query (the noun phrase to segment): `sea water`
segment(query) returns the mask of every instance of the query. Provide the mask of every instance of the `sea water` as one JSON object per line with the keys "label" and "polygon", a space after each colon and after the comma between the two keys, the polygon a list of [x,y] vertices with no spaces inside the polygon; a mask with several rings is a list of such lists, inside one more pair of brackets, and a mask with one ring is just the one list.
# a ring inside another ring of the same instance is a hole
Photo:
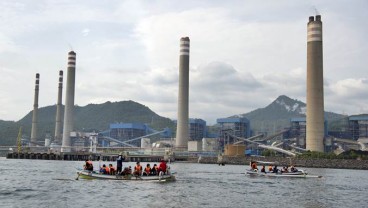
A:
{"label": "sea water", "polygon": [[[179,163],[168,164],[175,173],[177,181],[164,183],[139,181],[87,180],[81,179],[77,180],[76,168],[82,168],[84,161],[58,161],[36,160],[24,160],[0,158],[0,207],[82,207],[166,207],[284,207],[368,207],[367,197],[368,193],[367,171],[361,170],[321,169],[304,168],[311,174],[324,176],[320,178],[279,178],[253,177],[244,174],[248,165],[230,165],[220,166],[213,164]],[[95,162],[96,169],[99,165],[113,163],[115,162]],[[134,166],[134,163],[123,163],[124,166]],[[142,161],[141,166],[145,167],[146,163]]]}

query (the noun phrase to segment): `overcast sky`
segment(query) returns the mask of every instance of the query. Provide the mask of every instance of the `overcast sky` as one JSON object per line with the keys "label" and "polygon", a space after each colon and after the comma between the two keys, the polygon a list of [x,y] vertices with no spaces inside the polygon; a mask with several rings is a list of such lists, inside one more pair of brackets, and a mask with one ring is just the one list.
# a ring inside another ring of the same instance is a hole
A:
{"label": "overcast sky", "polygon": [[300,1],[291,0],[265,1],[212,1],[140,1],[62,0],[58,1],[26,0],[1,0],[0,8],[0,119],[17,121],[33,109],[35,73],[41,73],[39,107],[54,105],[57,101],[58,71],[65,70],[63,104],[65,100],[67,53],[73,49],[77,54],[75,104],[81,106],[93,103],[97,104],[112,101],[132,100],[145,105],[160,115],[173,119],[177,118],[179,43],[180,37],[189,36],[191,40],[190,63],[190,117],[203,119],[212,125],[219,118],[248,112],[267,105],[282,94],[306,102],[306,28],[308,17],[317,13],[322,14],[324,47],[324,78],[325,110],[338,113],[351,114],[368,113],[368,11],[368,0],[350,0]]}

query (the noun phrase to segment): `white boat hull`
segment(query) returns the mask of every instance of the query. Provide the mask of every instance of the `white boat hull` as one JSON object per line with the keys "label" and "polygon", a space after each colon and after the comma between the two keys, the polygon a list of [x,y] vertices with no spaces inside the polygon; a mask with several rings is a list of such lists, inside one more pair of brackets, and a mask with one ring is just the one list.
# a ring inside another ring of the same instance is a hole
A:
{"label": "white boat hull", "polygon": [[269,172],[263,173],[265,172],[260,172],[252,170],[247,170],[246,173],[247,175],[256,176],[273,177],[280,177],[297,178],[320,178],[323,176],[312,175],[308,175],[307,172],[303,171],[303,170],[295,172],[281,173],[275,173]]}
{"label": "white boat hull", "polygon": [[113,175],[101,174],[93,171],[79,170],[77,172],[78,175],[77,180],[78,178],[89,179],[93,179],[112,180],[127,180],[146,181],[157,181],[161,182],[168,181],[175,181],[175,176],[171,174],[167,175],[159,174],[161,175],[147,176],[137,176],[137,177],[130,174],[131,175]]}

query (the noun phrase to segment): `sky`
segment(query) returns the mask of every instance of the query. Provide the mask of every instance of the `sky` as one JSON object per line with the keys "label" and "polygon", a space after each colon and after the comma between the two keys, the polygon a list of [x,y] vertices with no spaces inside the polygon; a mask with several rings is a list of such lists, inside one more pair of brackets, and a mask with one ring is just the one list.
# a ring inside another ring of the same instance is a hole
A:
{"label": "sky", "polygon": [[318,14],[322,16],[323,26],[324,80],[325,110],[348,115],[368,113],[368,40],[368,0],[338,0],[310,1],[281,0],[277,1],[237,0],[224,1],[216,0],[190,1],[162,0],[142,1],[60,0],[56,1],[48,0],[1,0],[0,8],[0,120],[18,121],[33,109],[35,74],[40,73],[39,107],[55,105],[57,101],[58,74],[60,70],[64,70],[64,85],[63,104],[65,100],[67,54],[71,49],[77,53],[76,74],[75,104],[79,106],[118,101],[133,100],[146,106],[161,116],[176,119],[177,115],[178,86],[179,38],[188,36],[191,41],[190,52],[189,117],[206,119],[208,125],[216,123],[216,119],[244,113],[266,106],[282,94],[306,103],[306,69],[307,27],[308,17]]}

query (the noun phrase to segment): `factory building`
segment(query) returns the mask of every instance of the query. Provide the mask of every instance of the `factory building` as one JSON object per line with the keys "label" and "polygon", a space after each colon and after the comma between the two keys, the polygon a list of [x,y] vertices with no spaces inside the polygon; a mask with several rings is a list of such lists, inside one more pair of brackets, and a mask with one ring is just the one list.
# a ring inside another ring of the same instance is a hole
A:
{"label": "factory building", "polygon": [[356,140],[364,138],[368,138],[368,115],[366,114],[362,115],[358,115],[350,116],[349,119],[349,132],[354,140]]}
{"label": "factory building", "polygon": [[[290,125],[289,138],[296,138],[296,142],[297,146],[304,148],[306,147],[306,140],[307,136],[306,127],[306,118],[304,117],[298,117],[296,118],[292,118],[290,121]],[[327,120],[325,120],[324,123],[324,136],[327,136],[328,131],[327,128]]]}
{"label": "factory building", "polygon": [[217,123],[220,125],[219,136],[219,144],[222,148],[226,144],[233,143],[237,140],[232,136],[247,138],[250,137],[250,121],[246,118],[219,118],[221,119],[217,119]]}
{"label": "factory building", "polygon": [[[121,141],[125,141],[140,137],[147,135],[149,129],[147,125],[140,123],[112,123],[114,124],[110,124],[110,130],[109,135],[110,137]],[[141,140],[131,141],[130,143],[137,146],[141,146],[140,141]]]}
{"label": "factory building", "polygon": [[205,121],[201,119],[196,119],[198,118],[192,119],[193,118],[189,119],[189,136],[191,141],[200,141],[204,138],[206,137],[206,121]]}

